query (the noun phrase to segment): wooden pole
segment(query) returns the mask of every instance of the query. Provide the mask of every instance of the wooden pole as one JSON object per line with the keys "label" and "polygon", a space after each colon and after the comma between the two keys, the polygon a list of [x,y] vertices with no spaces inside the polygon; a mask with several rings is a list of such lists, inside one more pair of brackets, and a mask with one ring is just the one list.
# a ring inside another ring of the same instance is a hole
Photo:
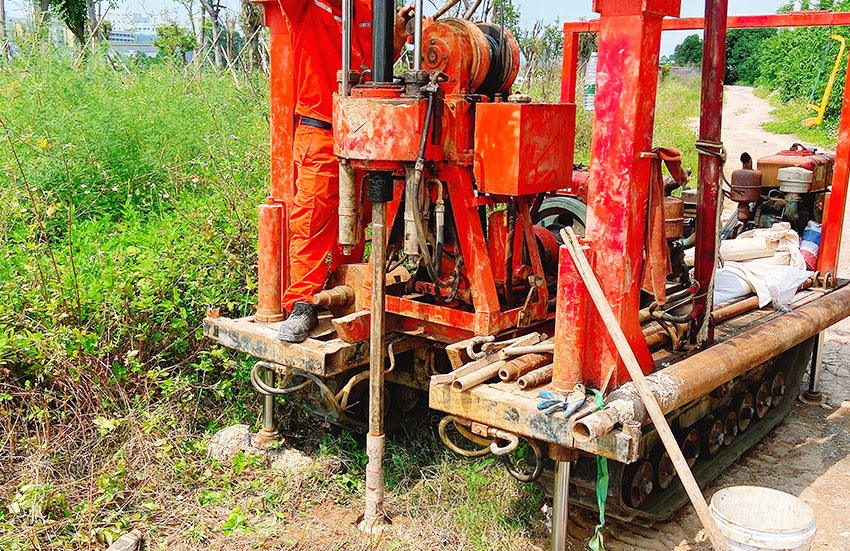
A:
{"label": "wooden pole", "polygon": [[639,364],[596,278],[572,228],[567,227],[562,232],[562,236],[604,324],[612,339],[638,391],[657,432],[663,443],[676,469],[701,522],[713,546],[716,551],[728,551],[728,545],[710,513],[703,495],[681,451],[661,409],[654,396],[647,382]]}

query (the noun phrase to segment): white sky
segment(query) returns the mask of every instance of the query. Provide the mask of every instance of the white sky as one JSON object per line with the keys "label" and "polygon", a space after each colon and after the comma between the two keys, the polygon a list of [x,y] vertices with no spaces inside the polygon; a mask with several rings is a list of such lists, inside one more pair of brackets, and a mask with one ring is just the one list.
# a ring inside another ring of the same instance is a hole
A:
{"label": "white sky", "polygon": [[[591,9],[592,0],[561,0],[556,2],[544,0],[518,0],[523,23],[528,25],[539,19],[547,23],[554,22],[556,18],[561,22],[578,20],[580,17],[593,18],[597,16]],[[117,6],[112,11],[127,11],[145,14],[160,19],[177,19],[183,22],[188,21],[185,9],[174,0],[117,0]],[[775,13],[779,5],[783,4],[785,0],[730,0],[729,15],[750,15]],[[662,55],[670,55],[674,48],[686,36],[695,31],[673,31],[664,33],[662,40]],[[704,15],[704,0],[682,0],[681,17],[691,17]],[[8,15],[15,17],[22,17],[32,0],[6,0]],[[239,0],[224,0],[231,9],[238,12],[240,4]],[[426,0],[426,5],[432,4],[430,8],[426,8],[426,12],[435,10],[434,4],[442,5],[442,0]]]}

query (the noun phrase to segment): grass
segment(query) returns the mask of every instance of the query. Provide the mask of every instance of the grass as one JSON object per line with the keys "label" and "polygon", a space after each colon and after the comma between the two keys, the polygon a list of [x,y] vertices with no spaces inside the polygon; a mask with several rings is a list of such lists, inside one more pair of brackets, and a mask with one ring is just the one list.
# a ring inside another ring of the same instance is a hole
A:
{"label": "grass", "polygon": [[[256,282],[255,213],[269,179],[268,81],[259,74],[218,74],[161,63],[113,67],[98,53],[75,67],[73,54],[33,38],[22,46],[23,54],[0,67],[0,289],[0,550],[101,549],[131,527],[141,528],[151,549],[357,549],[374,547],[352,527],[362,504],[365,457],[362,439],[314,420],[282,399],[277,420],[287,443],[316,459],[316,467],[300,473],[269,471],[262,461],[242,455],[225,464],[210,459],[205,451],[210,434],[237,421],[258,429],[260,407],[247,376],[252,360],[210,344],[199,331],[206,307],[215,305],[231,317],[251,314]],[[432,414],[389,438],[387,466],[388,509],[396,515],[396,527],[376,546],[385,549],[521,550],[545,545],[548,538],[540,511],[545,499],[538,487],[516,483],[496,460],[464,460],[447,451],[435,434],[436,418]],[[682,148],[687,163],[693,163],[693,130],[682,122],[695,115],[698,87],[690,80],[666,79],[660,84],[655,143]],[[580,110],[577,142],[580,155],[589,155],[591,116]]]}
{"label": "grass", "polygon": [[815,116],[815,111],[809,108],[805,99],[794,99],[787,101],[783,101],[779,94],[771,91],[763,86],[758,86],[753,89],[756,96],[768,100],[774,108],[770,113],[774,120],[764,122],[762,126],[767,131],[778,134],[794,134],[801,140],[828,150],[834,150],[838,137],[839,123],[837,119],[828,118],[820,125],[807,129],[800,124],[802,120]]}

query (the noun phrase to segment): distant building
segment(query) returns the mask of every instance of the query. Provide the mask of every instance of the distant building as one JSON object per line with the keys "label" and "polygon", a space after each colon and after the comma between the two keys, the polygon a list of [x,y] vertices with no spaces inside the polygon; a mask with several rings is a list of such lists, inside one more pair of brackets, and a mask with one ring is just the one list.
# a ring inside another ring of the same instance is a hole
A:
{"label": "distant building", "polygon": [[156,37],[156,22],[148,16],[128,12],[122,13],[118,12],[107,15],[107,20],[111,23],[109,41],[113,48],[119,53],[132,56],[137,55],[145,55],[152,58],[157,55],[157,49],[153,44]]}

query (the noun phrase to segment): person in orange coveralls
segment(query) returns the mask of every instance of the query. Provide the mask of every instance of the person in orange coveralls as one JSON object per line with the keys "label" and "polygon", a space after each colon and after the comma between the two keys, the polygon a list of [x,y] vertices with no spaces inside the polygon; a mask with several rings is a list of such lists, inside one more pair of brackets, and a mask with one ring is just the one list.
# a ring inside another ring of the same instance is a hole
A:
{"label": "person in orange coveralls", "polygon": [[[328,274],[327,257],[332,254],[332,265],[338,264],[338,209],[339,193],[338,160],[333,151],[332,116],[332,94],[338,90],[337,73],[341,68],[342,50],[342,0],[284,0],[281,4],[290,24],[291,40],[295,63],[296,126],[293,153],[296,175],[295,188],[289,219],[291,233],[290,250],[290,269],[291,283],[284,293],[283,306],[290,314],[280,327],[279,339],[289,342],[303,342],[318,323],[316,309],[312,304],[312,296],[324,287]],[[362,71],[370,67],[372,62],[371,21],[372,0],[354,0],[354,19],[352,23],[351,67]],[[394,37],[394,47],[396,59],[407,40],[406,24],[413,14],[413,6],[408,6],[397,10]]]}

